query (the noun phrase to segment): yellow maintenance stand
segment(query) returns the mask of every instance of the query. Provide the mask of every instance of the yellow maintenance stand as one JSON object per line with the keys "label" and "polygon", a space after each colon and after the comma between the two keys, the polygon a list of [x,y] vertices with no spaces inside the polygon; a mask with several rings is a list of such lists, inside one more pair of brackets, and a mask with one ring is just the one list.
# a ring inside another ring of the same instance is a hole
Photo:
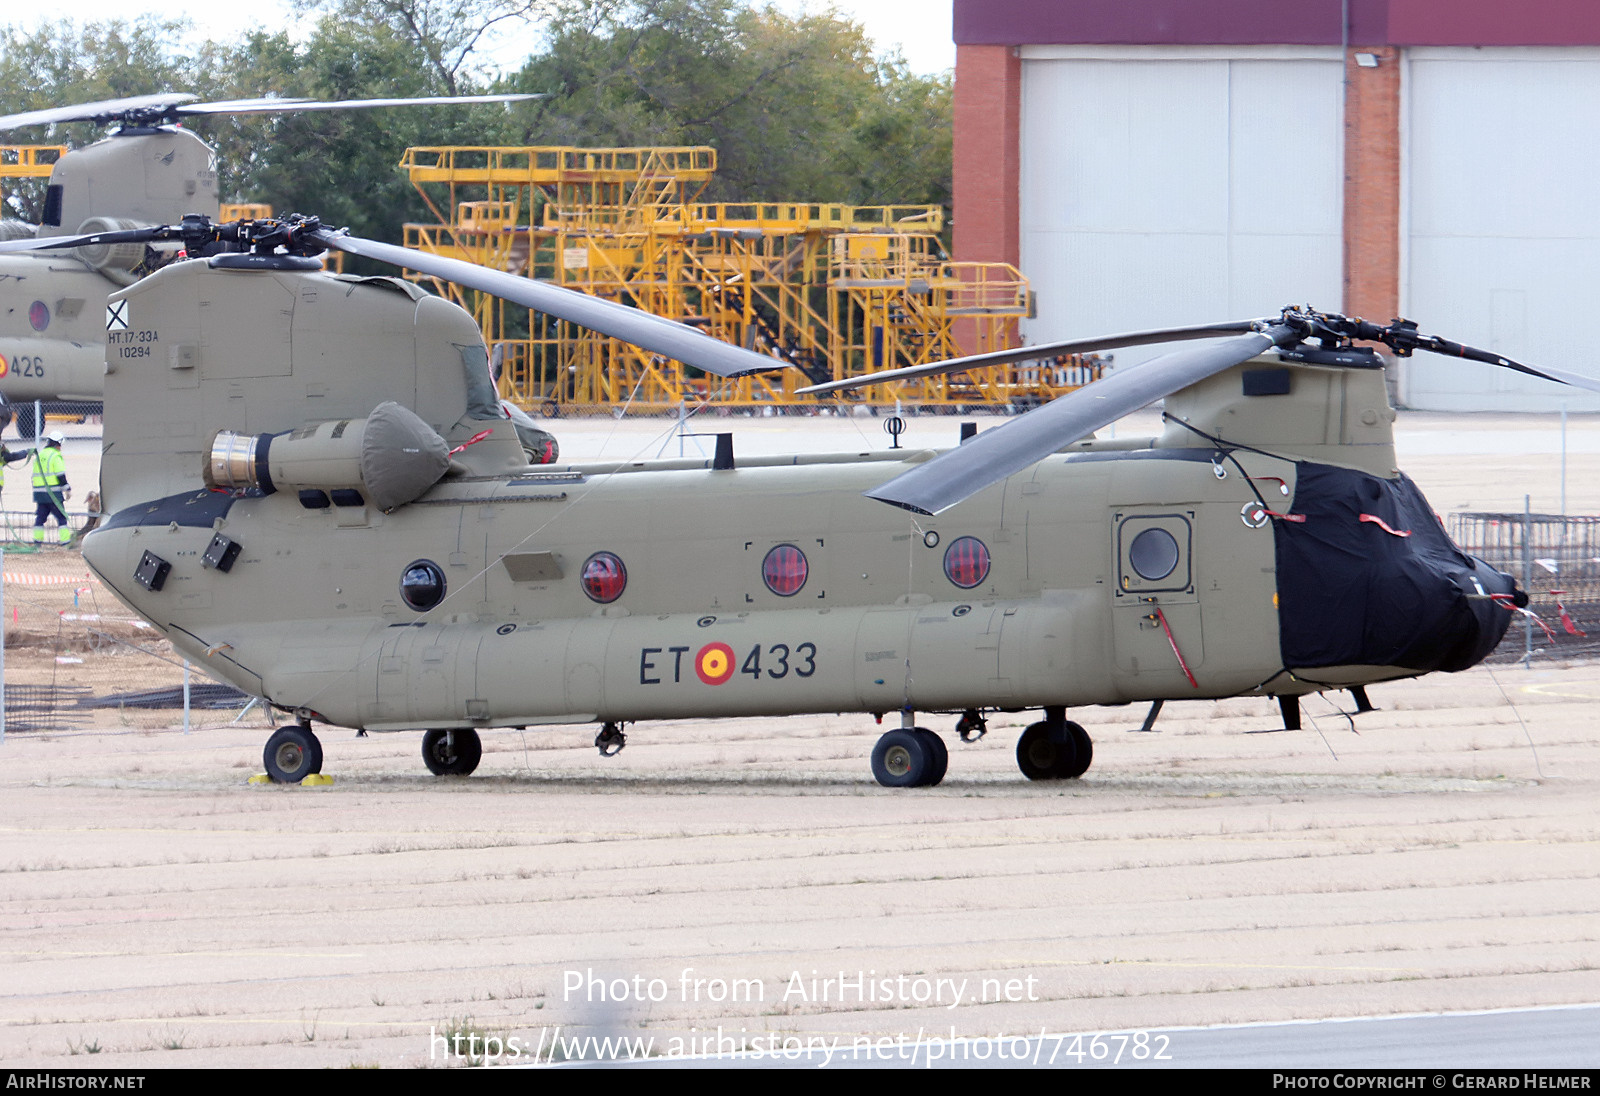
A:
{"label": "yellow maintenance stand", "polygon": [[7,179],[48,178],[55,164],[68,149],[63,146],[0,145],[0,204],[5,200]]}
{"label": "yellow maintenance stand", "polygon": [[[863,207],[833,204],[697,202],[717,168],[714,148],[414,147],[401,161],[439,223],[406,225],[406,244],[616,300],[702,328],[717,338],[771,355],[786,368],[733,381],[707,376],[621,343],[454,285],[437,284],[439,291],[472,311],[487,335],[504,397],[551,414],[584,406],[660,410],[701,402],[752,408],[816,404],[794,391],[811,383],[1018,345],[1017,321],[1027,315],[1032,300],[1025,278],[1011,265],[948,262],[940,242],[944,211],[938,206]],[[1030,405],[1093,379],[1098,363],[1074,360],[993,368],[869,389],[854,400],[934,406]]]}

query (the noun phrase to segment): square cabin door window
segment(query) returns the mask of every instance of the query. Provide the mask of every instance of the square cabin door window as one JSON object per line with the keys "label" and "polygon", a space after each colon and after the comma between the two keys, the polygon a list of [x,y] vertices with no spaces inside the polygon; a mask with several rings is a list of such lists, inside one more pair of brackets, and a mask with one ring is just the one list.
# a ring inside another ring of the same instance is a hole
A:
{"label": "square cabin door window", "polygon": [[1144,594],[1192,590],[1193,580],[1191,570],[1192,527],[1189,515],[1182,514],[1132,515],[1121,519],[1116,527],[1119,564],[1119,593]]}

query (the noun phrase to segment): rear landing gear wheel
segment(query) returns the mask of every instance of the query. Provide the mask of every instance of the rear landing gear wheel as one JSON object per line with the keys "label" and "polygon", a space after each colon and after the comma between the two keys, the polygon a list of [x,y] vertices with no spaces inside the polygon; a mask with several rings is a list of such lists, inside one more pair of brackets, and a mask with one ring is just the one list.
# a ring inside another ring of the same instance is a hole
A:
{"label": "rear landing gear wheel", "polygon": [[1042,722],[1028,726],[1019,739],[1017,749],[1017,759],[1020,770],[1030,780],[1062,779],[1077,775],[1084,770],[1075,768],[1077,761],[1077,743],[1068,728],[1073,724]]}
{"label": "rear landing gear wheel", "polygon": [[425,732],[422,742],[422,756],[429,771],[437,776],[451,775],[466,776],[474,772],[481,759],[482,751],[481,739],[475,731],[470,729],[449,731],[436,729]]}
{"label": "rear landing gear wheel", "polygon": [[936,786],[941,783],[947,772],[949,755],[946,745],[937,733],[927,729],[917,728],[912,732],[922,738],[931,751],[933,763],[933,767],[928,777],[924,782],[924,786]]}
{"label": "rear landing gear wheel", "polygon": [[277,729],[269,738],[263,751],[263,760],[268,776],[276,783],[299,783],[308,776],[321,772],[323,754],[320,742],[307,726],[289,725]]}
{"label": "rear landing gear wheel", "polygon": [[19,435],[23,440],[31,440],[36,439],[40,431],[40,416],[35,413],[36,409],[32,401],[16,405],[16,423]]}
{"label": "rear landing gear wheel", "polygon": [[915,787],[934,782],[930,779],[938,768],[936,761],[934,745],[927,740],[928,733],[915,730],[900,729],[887,732],[880,737],[872,753],[871,764],[874,777],[880,785],[887,787]]}

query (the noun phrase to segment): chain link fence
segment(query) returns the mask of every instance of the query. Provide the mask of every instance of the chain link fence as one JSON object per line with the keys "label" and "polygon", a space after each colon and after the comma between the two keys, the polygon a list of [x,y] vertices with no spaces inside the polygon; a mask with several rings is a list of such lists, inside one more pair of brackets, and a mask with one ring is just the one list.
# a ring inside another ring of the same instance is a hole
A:
{"label": "chain link fence", "polygon": [[48,548],[41,551],[5,552],[0,628],[4,636],[4,733],[146,730],[181,727],[194,730],[236,722],[261,727],[271,726],[270,715],[258,704],[246,712],[251,697],[214,682],[182,659],[167,641],[108,594],[90,574],[79,553],[71,548]]}
{"label": "chain link fence", "polygon": [[1461,548],[1513,577],[1530,597],[1529,608],[1544,625],[1526,617],[1513,625],[1493,656],[1495,661],[1510,662],[1536,656],[1562,659],[1600,656],[1600,516],[1589,516],[1504,512],[1458,512],[1447,515],[1447,530]]}

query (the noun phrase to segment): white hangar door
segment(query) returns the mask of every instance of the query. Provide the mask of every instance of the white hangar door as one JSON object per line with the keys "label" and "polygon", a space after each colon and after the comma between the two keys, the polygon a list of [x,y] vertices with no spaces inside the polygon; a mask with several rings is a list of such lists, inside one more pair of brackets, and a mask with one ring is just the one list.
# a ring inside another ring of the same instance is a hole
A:
{"label": "white hangar door", "polygon": [[[1021,140],[1021,263],[1038,296],[1038,317],[1024,328],[1029,342],[1273,314],[1285,305],[1298,302],[1338,311],[1342,293],[1342,72],[1338,48],[1024,47]],[[1119,365],[1154,356],[1161,348],[1118,351]]]}
{"label": "white hangar door", "polygon": [[[1600,376],[1588,322],[1600,297],[1600,83],[1600,49],[1478,49],[1428,48],[1408,51],[1404,88],[1405,224],[1407,253],[1403,269],[1402,308],[1423,330],[1524,361]],[[1404,366],[1403,398],[1414,407],[1441,410],[1558,410],[1564,400],[1571,409],[1600,410],[1600,396],[1499,369],[1419,354]]]}

